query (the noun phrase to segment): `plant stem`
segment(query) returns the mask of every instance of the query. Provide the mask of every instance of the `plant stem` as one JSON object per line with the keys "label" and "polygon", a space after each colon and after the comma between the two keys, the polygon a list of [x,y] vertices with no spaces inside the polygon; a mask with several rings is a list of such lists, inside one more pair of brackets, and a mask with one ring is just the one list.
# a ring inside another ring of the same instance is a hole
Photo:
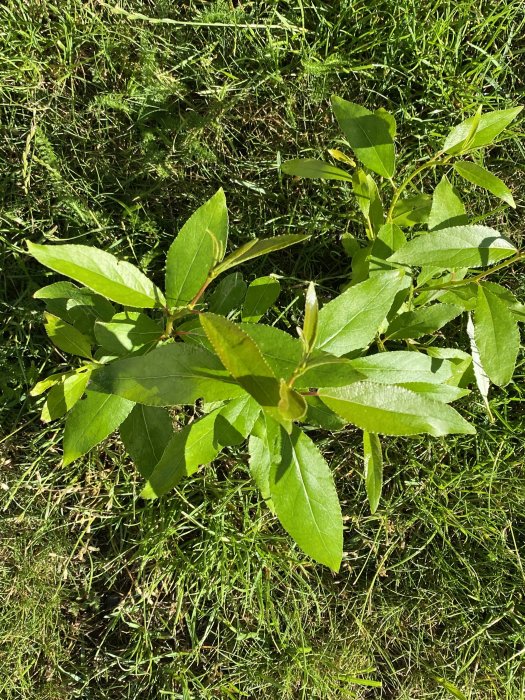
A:
{"label": "plant stem", "polygon": [[391,223],[393,211],[398,201],[400,196],[407,187],[416,177],[427,169],[448,163],[452,156],[447,156],[443,158],[441,153],[438,153],[430,158],[429,160],[417,168],[407,177],[395,191],[387,215],[387,223]]}
{"label": "plant stem", "polygon": [[477,283],[488,276],[511,265],[524,259],[525,259],[525,251],[520,251],[510,258],[496,265],[488,270],[486,270],[472,277],[470,277],[460,280],[454,280],[440,285],[430,286],[420,288],[416,287],[413,292],[442,290],[460,286],[464,286],[471,283]]}

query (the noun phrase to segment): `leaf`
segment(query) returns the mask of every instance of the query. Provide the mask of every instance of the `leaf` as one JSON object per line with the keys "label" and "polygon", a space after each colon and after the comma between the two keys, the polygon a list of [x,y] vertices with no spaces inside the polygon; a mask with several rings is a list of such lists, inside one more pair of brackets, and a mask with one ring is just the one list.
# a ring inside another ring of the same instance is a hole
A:
{"label": "leaf", "polygon": [[346,358],[339,358],[329,354],[316,352],[310,358],[306,364],[306,370],[295,379],[294,386],[298,389],[303,389],[322,386],[322,387],[333,386],[343,386],[365,378],[361,374],[354,369],[351,361]]}
{"label": "leaf", "polygon": [[306,554],[335,571],[339,570],[342,557],[343,531],[342,515],[331,471],[328,465],[313,443],[296,425],[290,435],[281,429],[281,450],[280,455],[272,457],[269,480],[271,497],[277,515],[282,525]]}
{"label": "leaf", "polygon": [[517,208],[510,190],[501,179],[491,173],[481,166],[469,161],[455,161],[454,168],[459,175],[469,182],[482,188],[490,192],[514,208]]}
{"label": "leaf", "polygon": [[66,419],[64,438],[64,446],[63,465],[67,465],[90,450],[97,445],[119,427],[133,409],[134,403],[124,398],[118,396],[90,391],[86,391],[86,398],[76,403]]}
{"label": "leaf", "polygon": [[383,462],[381,444],[378,436],[365,430],[363,434],[364,462],[364,469],[366,490],[371,512],[373,515],[376,511],[381,497],[383,476]]}
{"label": "leaf", "polygon": [[109,253],[94,247],[79,245],[38,245],[27,241],[29,253],[41,263],[54,271],[74,279],[99,294],[122,305],[140,308],[162,307],[165,303],[163,294],[138,268],[128,262],[119,260]]}
{"label": "leaf", "polygon": [[65,352],[89,359],[92,359],[90,341],[75,328],[58,317],[48,313],[44,313],[45,323],[45,329],[48,336],[57,347]]}
{"label": "leaf", "polygon": [[286,420],[290,421],[301,420],[305,416],[307,409],[305,398],[289,387],[285,380],[281,378],[280,383],[280,400],[278,406],[280,414]]}
{"label": "leaf", "polygon": [[332,431],[336,431],[341,429],[346,426],[346,422],[323,403],[319,397],[315,396],[306,396],[305,398],[307,405],[307,413],[303,420],[306,425],[311,425]]}
{"label": "leaf", "polygon": [[286,174],[305,178],[334,180],[351,181],[351,175],[345,171],[324,161],[315,159],[293,159],[282,164],[281,169]]}
{"label": "leaf", "polygon": [[500,298],[507,306],[517,319],[523,321],[525,320],[525,305],[518,301],[518,300],[510,290],[498,284],[483,280],[485,281],[480,282],[481,286]]}
{"label": "leaf", "polygon": [[240,444],[248,437],[261,413],[261,407],[250,395],[246,394],[238,398],[230,401],[220,409],[219,414],[216,420],[216,437],[219,444],[223,446]]}
{"label": "leaf", "polygon": [[214,313],[226,316],[232,311],[240,309],[246,296],[247,286],[240,272],[234,272],[222,279],[214,290],[209,299],[208,306],[209,310]]}
{"label": "leaf", "polygon": [[364,165],[385,178],[389,178],[393,176],[395,168],[395,152],[393,139],[391,131],[392,127],[392,122],[375,113],[361,106],[333,95],[332,100],[332,107],[339,125],[355,154]]}
{"label": "leaf", "polygon": [[393,214],[392,223],[396,224],[401,227],[409,227],[427,222],[429,217],[432,203],[432,196],[421,193],[397,201],[394,207]]}
{"label": "leaf", "polygon": [[249,452],[249,465],[250,473],[271,512],[276,513],[271,499],[270,484],[270,472],[272,463],[280,459],[281,445],[281,426],[266,415],[262,414],[255,425],[253,434],[249,438],[248,448]]}
{"label": "leaf", "polygon": [[173,427],[172,420],[167,410],[159,407],[136,404],[120,427],[120,435],[125,448],[143,477],[147,478],[160,460],[165,449],[173,433]]}
{"label": "leaf", "polygon": [[259,350],[277,378],[281,377],[287,380],[290,379],[302,358],[303,350],[300,340],[283,331],[272,326],[261,324],[244,323],[239,326],[256,344]]}
{"label": "leaf", "polygon": [[371,251],[371,256],[384,260],[388,258],[397,250],[403,246],[406,242],[405,234],[399,226],[393,223],[388,223],[381,226],[373,243]]}
{"label": "leaf", "polygon": [[359,382],[346,387],[323,389],[318,392],[321,399],[333,410],[346,420],[362,429],[373,433],[389,435],[411,435],[425,433],[438,436],[454,433],[473,434],[476,430],[453,409],[447,405],[400,387],[375,384],[371,382]]}
{"label": "leaf", "polygon": [[307,290],[305,302],[305,310],[302,333],[302,339],[307,353],[311,353],[316,345],[318,330],[318,302],[314,283],[310,282]]}
{"label": "leaf", "polygon": [[438,303],[398,315],[390,324],[386,333],[386,340],[405,339],[415,339],[428,334],[434,333],[462,313],[463,308],[450,304]]}
{"label": "leaf", "polygon": [[242,318],[243,322],[257,323],[266,312],[274,303],[279,295],[281,287],[279,281],[272,276],[258,278],[251,282],[248,288],[244,302],[242,313]]}
{"label": "leaf", "polygon": [[473,371],[477,386],[490,419],[493,421],[493,417],[488,400],[488,395],[490,388],[490,380],[481,363],[479,352],[475,338],[475,331],[471,313],[468,314],[467,331],[471,347]]}
{"label": "leaf", "polygon": [[224,369],[218,358],[203,348],[183,343],[170,343],[157,348],[146,355],[117,360],[99,370],[93,380],[98,390],[117,395],[142,404],[158,406],[168,406],[194,403],[198,398],[204,398],[209,401],[219,401],[238,397],[244,393],[242,388],[235,383]]}
{"label": "leaf", "polygon": [[419,382],[440,384],[451,379],[455,371],[455,365],[447,359],[430,357],[420,352],[412,351],[390,351],[392,352],[379,353],[354,359],[349,361],[351,366],[360,376],[377,383],[390,384],[398,384],[406,382]]}
{"label": "leaf", "polygon": [[456,268],[481,267],[495,263],[504,259],[516,252],[514,245],[495,230],[489,227],[476,225],[458,226],[431,232],[412,239],[389,258],[390,261],[415,266],[431,265],[451,270]]}
{"label": "leaf", "polygon": [[46,422],[54,420],[62,416],[70,410],[80,399],[83,395],[91,375],[91,368],[84,371],[78,371],[64,376],[62,381],[53,386],[47,397],[41,413],[41,421]]}
{"label": "leaf", "polygon": [[495,110],[481,115],[477,128],[474,134],[473,138],[469,139],[471,128],[477,117],[471,117],[452,129],[446,139],[442,151],[451,154],[459,154],[466,150],[470,151],[486,145],[492,144],[499,135],[516,117],[522,111],[522,106],[504,110]]}
{"label": "leaf", "polygon": [[30,396],[36,397],[46,392],[47,390],[56,385],[63,382],[68,376],[72,376],[75,372],[69,371],[68,372],[58,373],[50,375],[46,378],[38,382],[30,391]]}
{"label": "leaf", "polygon": [[455,188],[454,189],[445,174],[433,192],[432,203],[428,221],[428,226],[429,230],[437,230],[466,225],[468,222],[464,205]]}
{"label": "leaf", "polygon": [[367,174],[361,169],[356,169],[353,175],[352,180],[353,190],[357,200],[358,205],[365,219],[369,233],[371,239],[374,235],[384,223],[384,212],[377,185],[371,176]]}
{"label": "leaf", "polygon": [[318,348],[338,356],[366,347],[373,340],[392,305],[396,294],[408,283],[402,272],[396,270],[377,274],[365,281],[348,289],[323,307],[319,313]]}
{"label": "leaf", "polygon": [[114,315],[110,322],[97,322],[94,327],[96,340],[108,353],[118,356],[127,354],[148,345],[152,347],[160,340],[163,334],[163,329],[159,324],[143,313],[138,312],[126,311]]}
{"label": "leaf", "polygon": [[254,239],[236,249],[218,265],[214,269],[213,276],[216,277],[223,272],[247,261],[269,253],[277,251],[307,240],[311,235],[295,234],[286,234],[265,239]]}
{"label": "leaf", "polygon": [[428,397],[445,403],[450,403],[459,399],[469,394],[471,392],[467,389],[463,389],[449,384],[442,384],[418,382],[401,382],[397,385],[414,392],[423,394]]}
{"label": "leaf", "polygon": [[485,287],[480,285],[478,291],[477,305],[474,314],[474,335],[482,367],[492,382],[500,387],[509,383],[512,379],[520,346],[520,336],[517,321],[504,301]]}
{"label": "leaf", "polygon": [[213,267],[223,259],[226,248],[228,233],[228,215],[224,191],[221,189],[193,213],[180,230],[168,251],[166,262],[166,294],[167,302],[170,307],[182,307],[190,304],[205,283]]}
{"label": "leaf", "polygon": [[356,165],[355,161],[344,153],[338,149],[327,149],[329,154],[336,160],[337,160],[353,167],[357,166]]}

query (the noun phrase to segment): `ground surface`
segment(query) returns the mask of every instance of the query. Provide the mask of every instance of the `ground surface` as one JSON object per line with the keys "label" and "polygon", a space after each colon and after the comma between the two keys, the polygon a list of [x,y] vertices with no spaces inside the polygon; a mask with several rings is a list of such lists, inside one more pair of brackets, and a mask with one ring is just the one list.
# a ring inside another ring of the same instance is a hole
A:
{"label": "ground surface", "polygon": [[[309,699],[369,698],[404,699],[463,697],[479,700],[525,698],[525,617],[523,552],[525,544],[524,362],[520,361],[514,383],[491,395],[496,422],[490,425],[477,398],[466,399],[461,410],[478,425],[478,437],[389,441],[382,508],[372,518],[366,506],[356,434],[351,430],[323,436],[325,453],[334,468],[346,517],[346,563],[337,577],[306,560],[267,512],[248,479],[245,451],[234,452],[185,483],[170,497],[148,506],[136,498],[141,484],[118,442],[109,440],[99,453],[60,468],[61,424],[40,425],[39,402],[27,394],[37,377],[52,372],[61,358],[45,341],[40,307],[31,292],[54,278],[25,256],[23,240],[92,243],[137,262],[156,278],[173,234],[191,211],[222,185],[228,195],[234,241],[288,231],[313,233],[309,246],[261,261],[245,273],[278,272],[289,283],[287,322],[293,326],[304,281],[314,278],[327,295],[346,279],[348,265],[338,243],[340,234],[356,228],[356,211],[346,187],[282,180],[277,167],[280,158],[323,155],[324,148],[342,145],[328,106],[331,92],[375,108],[383,106],[396,113],[405,162],[435,149],[451,126],[477,109],[509,106],[525,102],[525,9],[522,0],[375,0],[231,2],[124,0],[121,7],[144,16],[114,14],[110,4],[88,0],[6,0],[0,9],[0,213],[2,345],[0,349],[1,492],[0,575],[0,697],[5,700],[208,698]],[[518,123],[505,142],[489,152],[491,166],[513,187],[518,213],[495,212],[488,220],[519,242],[522,238],[525,193],[523,128]],[[472,191],[468,208],[481,213],[496,207],[494,200]],[[524,284],[517,271],[507,272],[502,281],[518,291]],[[146,18],[173,18],[179,24],[153,23]],[[457,326],[457,345],[465,344],[465,330]]]}

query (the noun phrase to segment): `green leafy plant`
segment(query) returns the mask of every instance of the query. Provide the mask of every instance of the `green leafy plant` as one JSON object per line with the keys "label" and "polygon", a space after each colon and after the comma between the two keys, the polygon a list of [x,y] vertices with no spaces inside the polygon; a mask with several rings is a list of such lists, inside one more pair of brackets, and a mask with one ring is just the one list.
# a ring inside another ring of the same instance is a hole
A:
{"label": "green leafy plant", "polygon": [[[300,547],[313,558],[337,571],[342,560],[343,520],[331,470],[312,438],[316,430],[335,431],[350,423],[363,431],[364,478],[371,510],[376,511],[381,498],[383,463],[380,435],[475,433],[474,428],[449,403],[468,394],[475,376],[486,402],[489,381],[501,386],[511,380],[519,347],[518,321],[525,319],[525,309],[507,289],[485,279],[489,274],[522,259],[525,254],[492,228],[469,222],[461,199],[445,173],[431,196],[414,188],[418,177],[427,169],[443,167],[514,205],[509,189],[468,157],[493,141],[518,113],[519,109],[479,114],[452,130],[440,152],[408,172],[401,184],[395,186],[395,120],[385,110],[372,111],[334,97],[334,113],[356,158],[366,167],[349,172],[319,160],[285,162],[282,170],[293,175],[339,180],[350,184],[365,222],[366,244],[346,234],[343,242],[352,259],[352,279],[340,294],[320,308],[313,282],[306,289],[303,324],[296,337],[260,320],[277,299],[281,288],[275,277],[261,277],[247,285],[239,272],[231,270],[243,262],[306,240],[307,236],[290,234],[264,240],[253,239],[226,256],[228,225],[226,202],[222,189],[194,213],[179,232],[167,254],[165,288],[163,292],[136,267],[98,249],[74,245],[28,245],[30,253],[44,265],[84,286],[57,281],[34,294],[46,303],[45,328],[58,350],[77,357],[75,366],[37,383],[32,395],[48,392],[41,415],[45,422],[65,415],[64,464],[85,454],[118,428],[123,443],[146,482],[141,496],[152,499],[167,493],[184,477],[213,461],[222,449],[248,442],[249,470],[267,504]],[[473,315],[468,330],[472,351],[443,347],[441,328],[464,313]],[[333,158],[355,168],[352,158],[334,149]],[[382,201],[387,187],[393,192],[386,211]],[[378,183],[368,170],[383,178]],[[219,274],[229,273],[213,286]],[[407,228],[415,234],[407,241]]]}

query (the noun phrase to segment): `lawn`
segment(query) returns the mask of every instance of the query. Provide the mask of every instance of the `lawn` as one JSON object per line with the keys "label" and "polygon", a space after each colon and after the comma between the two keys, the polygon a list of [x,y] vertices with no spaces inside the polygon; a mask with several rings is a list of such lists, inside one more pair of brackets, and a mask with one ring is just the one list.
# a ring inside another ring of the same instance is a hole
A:
{"label": "lawn", "polygon": [[[222,699],[255,698],[262,700],[418,699],[525,700],[525,357],[521,354],[513,383],[490,392],[492,423],[475,391],[459,403],[460,411],[477,426],[477,436],[391,438],[386,442],[384,495],[377,513],[370,515],[365,493],[359,433],[352,429],[318,435],[321,447],[333,467],[345,519],[345,559],[337,576],[304,556],[265,507],[249,477],[245,448],[232,450],[156,502],[140,500],[142,482],[117,438],[65,468],[60,464],[63,422],[40,423],[41,400],[28,395],[37,379],[53,372],[63,358],[48,342],[35,290],[58,279],[27,256],[25,241],[92,244],[132,261],[157,280],[174,234],[190,214],[222,185],[227,195],[233,244],[239,245],[254,236],[311,233],[310,242],[244,266],[246,279],[275,272],[286,289],[267,321],[293,332],[301,317],[304,283],[313,279],[327,299],[347,281],[349,264],[339,240],[344,232],[357,232],[358,211],[347,184],[297,181],[280,174],[279,162],[295,157],[326,157],[326,148],[345,148],[329,107],[332,92],[373,109],[384,107],[396,115],[401,167],[436,150],[451,127],[477,110],[525,105],[525,6],[522,0],[286,0],[278,1],[130,0],[5,0],[0,9],[0,301],[4,341],[0,348],[0,696],[8,700]],[[525,136],[522,117],[486,155],[493,171],[510,185],[519,208],[510,211],[473,186],[468,193],[469,212],[491,212],[486,222],[524,245]],[[524,277],[518,267],[506,269],[497,280],[525,299]],[[456,323],[454,342],[466,348],[466,328]]]}

